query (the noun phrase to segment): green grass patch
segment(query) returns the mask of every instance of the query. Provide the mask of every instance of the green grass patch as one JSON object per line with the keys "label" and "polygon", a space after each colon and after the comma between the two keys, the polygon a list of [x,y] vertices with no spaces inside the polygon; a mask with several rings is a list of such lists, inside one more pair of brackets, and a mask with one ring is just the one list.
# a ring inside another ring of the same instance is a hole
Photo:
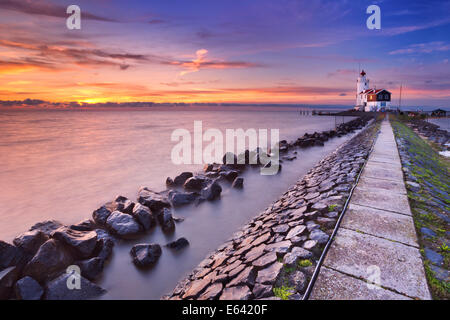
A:
{"label": "green grass patch", "polygon": [[301,267],[309,267],[313,265],[311,261],[307,259],[303,259],[305,260],[299,260],[298,262],[298,266]]}
{"label": "green grass patch", "polygon": [[274,287],[273,290],[274,295],[279,298],[283,300],[288,300],[289,298],[293,293],[294,287],[282,286],[280,287]]}

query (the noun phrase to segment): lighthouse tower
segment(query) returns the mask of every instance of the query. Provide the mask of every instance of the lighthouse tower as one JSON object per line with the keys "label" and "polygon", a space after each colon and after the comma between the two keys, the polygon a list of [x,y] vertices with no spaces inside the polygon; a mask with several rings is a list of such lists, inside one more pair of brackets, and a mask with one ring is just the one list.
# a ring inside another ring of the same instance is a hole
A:
{"label": "lighthouse tower", "polygon": [[369,89],[369,79],[366,78],[366,74],[364,70],[362,70],[357,80],[357,85],[356,102],[356,106],[362,106],[364,103],[363,98],[362,100],[363,95],[360,95],[360,93],[368,89]]}

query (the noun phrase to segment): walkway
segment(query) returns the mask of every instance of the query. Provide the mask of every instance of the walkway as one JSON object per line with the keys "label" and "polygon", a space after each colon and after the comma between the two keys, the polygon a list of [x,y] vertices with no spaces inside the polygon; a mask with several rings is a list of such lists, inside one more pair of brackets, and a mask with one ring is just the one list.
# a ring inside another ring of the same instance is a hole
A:
{"label": "walkway", "polygon": [[369,300],[388,299],[431,299],[426,279],[404,183],[402,169],[395,139],[390,123],[386,120],[382,122],[379,136],[356,188],[336,236],[325,259],[316,282],[310,299],[322,300],[357,299]]}

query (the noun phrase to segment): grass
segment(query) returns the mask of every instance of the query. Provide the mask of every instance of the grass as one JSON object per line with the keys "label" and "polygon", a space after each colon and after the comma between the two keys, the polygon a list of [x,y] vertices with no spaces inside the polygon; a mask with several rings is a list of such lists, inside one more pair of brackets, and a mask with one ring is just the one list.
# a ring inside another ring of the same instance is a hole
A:
{"label": "grass", "polygon": [[[429,261],[425,257],[423,248],[427,247],[439,252],[444,257],[444,263],[443,268],[448,270],[450,261],[450,250],[446,243],[448,239],[447,233],[450,229],[446,223],[439,214],[450,210],[449,202],[450,184],[450,178],[449,174],[450,164],[450,160],[439,155],[437,146],[424,140],[412,131],[405,123],[409,119],[406,117],[399,117],[391,121],[395,134],[398,139],[402,139],[406,142],[405,146],[409,157],[407,164],[403,163],[403,166],[409,169],[410,174],[416,178],[421,187],[419,191],[415,192],[408,190],[408,198],[413,216],[417,233],[419,237],[420,251],[424,259],[424,266],[431,293],[434,299],[439,299],[446,300],[450,299],[450,284],[436,278]],[[434,237],[425,236],[421,231],[422,226],[430,229],[436,233]]]}
{"label": "grass", "polygon": [[306,259],[302,260],[299,260],[298,262],[298,266],[301,267],[307,267],[312,266],[312,262],[310,260]]}
{"label": "grass", "polygon": [[288,300],[289,298],[293,293],[294,287],[282,286],[280,287],[275,287],[273,288],[273,292],[276,297],[278,297],[283,300]]}
{"label": "grass", "polygon": [[334,210],[337,206],[337,204],[333,204],[328,206],[328,211],[330,212],[334,211]]}

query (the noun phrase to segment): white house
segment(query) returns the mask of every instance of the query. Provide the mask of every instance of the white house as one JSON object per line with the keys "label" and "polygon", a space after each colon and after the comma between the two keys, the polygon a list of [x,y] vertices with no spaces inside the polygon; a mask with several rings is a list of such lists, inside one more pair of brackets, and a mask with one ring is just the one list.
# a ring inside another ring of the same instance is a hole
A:
{"label": "white house", "polygon": [[369,79],[367,79],[366,74],[364,70],[362,70],[357,80],[357,84],[356,103],[355,109],[368,112],[373,111],[382,111],[390,109],[391,96],[390,92],[384,89],[373,89],[369,88]]}

